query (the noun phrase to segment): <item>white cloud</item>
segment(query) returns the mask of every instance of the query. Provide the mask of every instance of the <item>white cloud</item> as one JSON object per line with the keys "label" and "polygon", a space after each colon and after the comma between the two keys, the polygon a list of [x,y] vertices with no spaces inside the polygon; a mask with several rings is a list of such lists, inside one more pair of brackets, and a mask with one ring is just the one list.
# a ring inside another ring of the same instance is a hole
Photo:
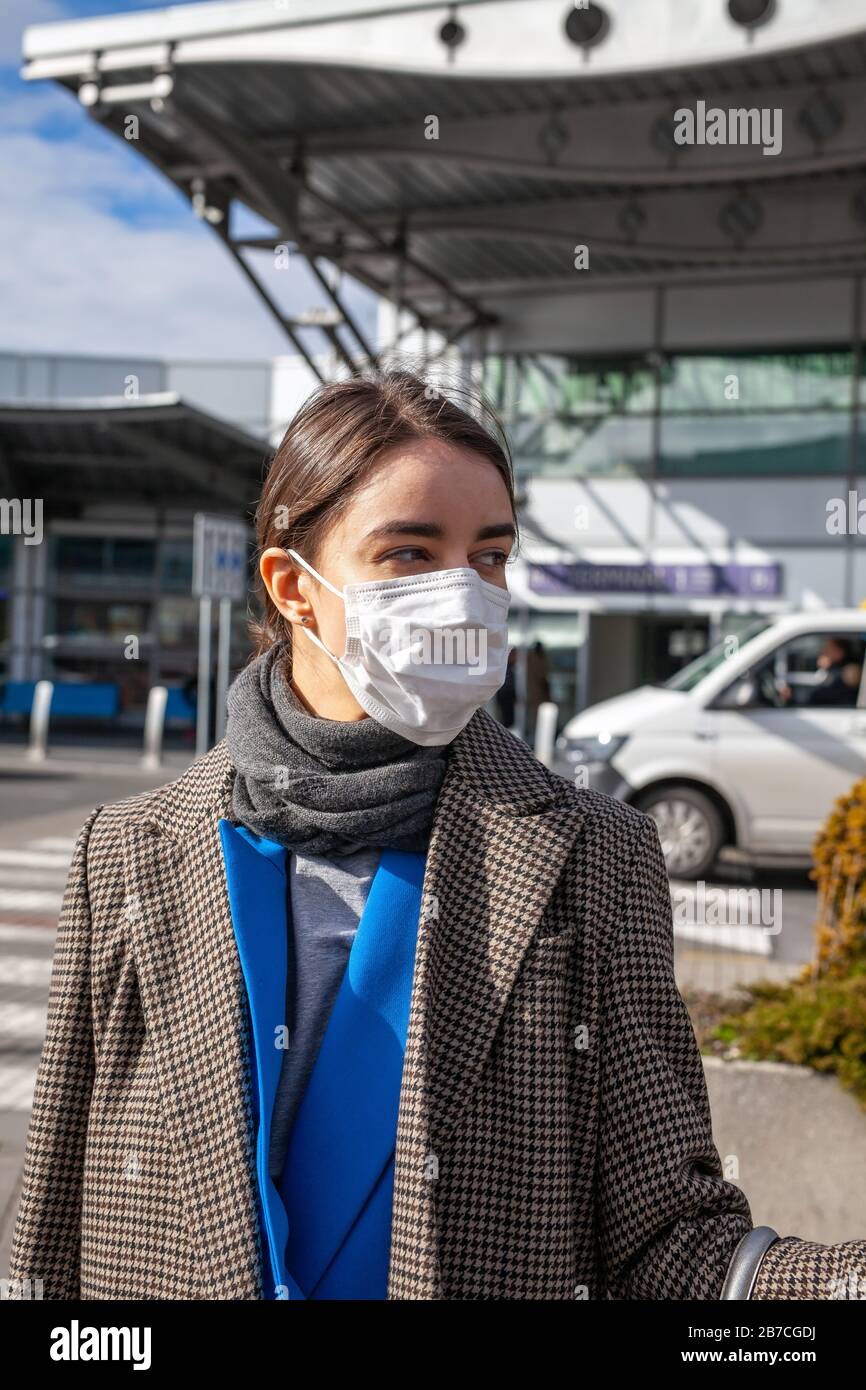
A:
{"label": "white cloud", "polygon": [[[214,233],[194,218],[180,194],[121,141],[83,125],[81,139],[51,140],[34,133],[51,115],[76,113],[74,100],[47,84],[37,84],[4,101],[0,115],[0,180],[5,191],[0,252],[0,350],[200,358],[266,358],[292,349]],[[285,309],[301,309],[321,300],[299,262],[280,274],[272,273],[269,286]],[[369,297],[364,294],[365,318],[370,321]],[[315,350],[321,350],[325,340],[315,339]]]}

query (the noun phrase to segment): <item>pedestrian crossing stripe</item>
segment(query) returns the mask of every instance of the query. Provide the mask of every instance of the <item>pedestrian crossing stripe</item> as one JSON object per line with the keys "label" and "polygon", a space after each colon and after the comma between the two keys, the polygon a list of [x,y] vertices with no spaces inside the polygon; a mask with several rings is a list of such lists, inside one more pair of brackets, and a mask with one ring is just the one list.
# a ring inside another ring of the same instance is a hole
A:
{"label": "pedestrian crossing stripe", "polygon": [[25,911],[60,911],[64,892],[14,888],[0,888],[0,913],[6,910]]}
{"label": "pedestrian crossing stripe", "polygon": [[36,1074],[36,1066],[29,1061],[0,1061],[0,1109],[27,1114],[32,1108]]}
{"label": "pedestrian crossing stripe", "polygon": [[0,866],[8,866],[12,868],[36,868],[64,873],[69,872],[70,854],[46,850],[0,848]]}

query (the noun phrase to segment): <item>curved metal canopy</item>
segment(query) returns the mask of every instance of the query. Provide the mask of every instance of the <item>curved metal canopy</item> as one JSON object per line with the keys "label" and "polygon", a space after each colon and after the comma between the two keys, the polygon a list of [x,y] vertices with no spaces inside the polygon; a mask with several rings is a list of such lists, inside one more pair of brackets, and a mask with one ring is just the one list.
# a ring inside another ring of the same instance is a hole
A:
{"label": "curved metal canopy", "polygon": [[[866,14],[858,0],[786,0],[757,27],[735,25],[721,0],[611,0],[599,7],[607,24],[599,41],[584,47],[569,41],[566,24],[575,0],[465,0],[462,4],[247,0],[30,28],[25,32],[26,77],[51,77],[79,95],[94,118],[123,138],[137,117],[135,148],[177,185],[224,242],[293,343],[320,376],[307,342],[311,322],[351,369],[376,355],[333,281],[333,266],[397,304],[446,345],[493,326],[503,301],[538,292],[579,295],[588,287],[687,282],[691,279],[796,278],[818,269],[861,270],[866,264]],[[294,319],[281,310],[268,273],[280,249],[306,258],[332,309]],[[237,233],[233,207],[241,202],[274,229],[255,237]],[[677,142],[686,129],[682,111],[691,113],[692,143]],[[444,42],[447,23],[463,32],[459,43]],[[586,273],[575,274],[581,247],[586,247]]]}

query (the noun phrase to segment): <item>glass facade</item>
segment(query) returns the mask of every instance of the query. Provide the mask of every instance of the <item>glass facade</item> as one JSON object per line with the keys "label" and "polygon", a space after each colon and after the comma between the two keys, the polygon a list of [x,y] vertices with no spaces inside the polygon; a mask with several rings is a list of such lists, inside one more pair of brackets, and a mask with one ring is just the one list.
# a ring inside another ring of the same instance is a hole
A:
{"label": "glass facade", "polygon": [[864,429],[860,416],[866,404],[866,377],[858,374],[855,353],[829,350],[792,353],[655,355],[594,361],[553,354],[487,358],[483,378],[484,391],[500,413],[511,439],[517,472],[523,476],[590,477],[757,476],[847,474],[853,463],[858,472],[864,465]]}
{"label": "glass facade", "polygon": [[[556,353],[487,357],[481,379],[482,388],[504,423],[511,444],[518,480],[634,479],[637,484],[663,483],[666,479],[761,480],[833,478],[833,488],[854,487],[866,468],[866,376],[860,352],[847,348],[799,351],[652,353],[596,359]],[[731,610],[700,613],[684,593],[681,610],[627,612],[622,604],[609,606],[602,591],[600,608],[589,619],[588,637],[581,652],[575,612],[559,617],[555,632],[550,612],[530,612],[522,641],[542,641],[562,720],[579,708],[643,684],[664,682],[705,650],[709,643],[754,617],[732,603]],[[651,543],[692,549],[699,559],[713,534],[735,540],[741,533],[737,516],[715,506],[712,489],[703,505],[698,492],[688,495],[701,523],[691,532],[683,520],[688,511],[663,515],[661,542],[645,517],[646,489],[623,490],[623,514],[611,509],[611,492],[597,502],[605,545],[631,548],[635,566]],[[827,546],[822,555],[826,567],[817,583],[832,593],[840,551]],[[557,543],[581,550],[582,536],[567,539],[566,516],[557,517],[551,533]],[[553,490],[539,507],[568,506],[568,492]],[[800,579],[783,580],[786,600],[794,602]],[[554,515],[539,511],[541,533]],[[791,555],[783,563],[794,569]]]}
{"label": "glass facade", "polygon": [[516,467],[520,473],[571,476],[647,475],[653,451],[653,431],[657,386],[653,369],[643,360],[619,359],[591,362],[548,354],[488,358],[484,362],[483,389],[505,423],[512,445]]}

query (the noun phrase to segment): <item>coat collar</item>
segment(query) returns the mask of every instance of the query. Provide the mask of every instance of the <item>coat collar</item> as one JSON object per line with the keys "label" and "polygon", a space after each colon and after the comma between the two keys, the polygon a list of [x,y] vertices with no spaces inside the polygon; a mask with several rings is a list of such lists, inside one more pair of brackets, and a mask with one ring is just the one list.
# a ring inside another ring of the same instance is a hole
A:
{"label": "coat collar", "polygon": [[[436,806],[428,851],[397,1129],[389,1299],[441,1298],[437,1239],[437,1181],[430,1176],[439,1146],[456,1125],[482,1071],[516,976],[581,825],[584,801],[538,763],[528,748],[483,711],[477,712],[453,744]],[[141,886],[131,921],[144,1012],[184,1204],[191,1213],[190,1231],[202,1269],[210,1272],[212,1298],[262,1298],[245,988],[233,928],[217,822],[230,817],[234,770],[224,740],[179,779],[142,799],[141,811],[129,821],[125,847],[127,882]],[[190,1038],[202,1028],[213,1041],[202,1066],[201,1042]]]}
{"label": "coat collar", "polygon": [[[457,780],[475,800],[506,808],[514,815],[533,813],[562,800],[564,791],[562,780],[551,776],[529,751],[528,747],[483,710],[477,712],[451,745],[443,788]],[[229,817],[235,771],[224,738],[203,758],[196,762],[177,780],[143,797],[143,817],[170,839],[181,841],[202,818]]]}

